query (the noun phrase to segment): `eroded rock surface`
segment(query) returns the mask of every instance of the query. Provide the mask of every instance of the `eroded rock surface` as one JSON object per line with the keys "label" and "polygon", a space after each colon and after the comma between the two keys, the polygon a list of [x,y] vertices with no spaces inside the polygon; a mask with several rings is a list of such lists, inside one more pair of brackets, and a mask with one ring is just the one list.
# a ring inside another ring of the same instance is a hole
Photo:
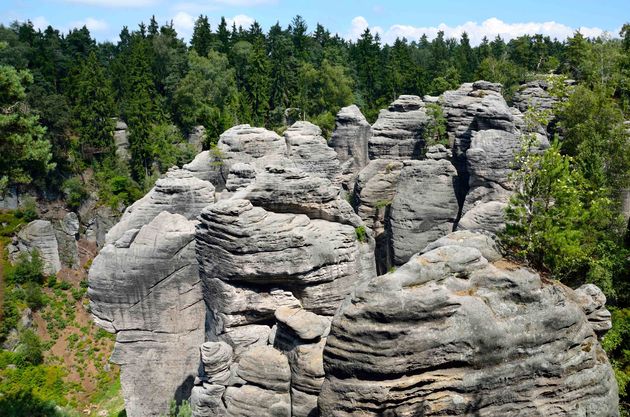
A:
{"label": "eroded rock surface", "polygon": [[141,228],[127,230],[118,240],[104,247],[91,266],[89,277],[89,291],[91,311],[99,326],[116,334],[116,343],[112,361],[121,365],[121,383],[128,416],[163,416],[171,399],[188,399],[198,367],[198,347],[205,339],[205,311],[195,252],[195,221],[178,214],[162,212]]}
{"label": "eroded rock surface", "polygon": [[62,266],[59,254],[59,247],[53,226],[50,221],[38,219],[31,222],[22,229],[14,239],[12,244],[8,249],[11,260],[14,261],[19,257],[20,253],[26,253],[30,255],[36,250],[39,254],[43,263],[43,272],[48,275],[54,275],[60,270]]}
{"label": "eroded rock surface", "polygon": [[528,416],[618,416],[617,388],[612,369],[581,304],[575,301],[577,293],[564,286],[542,279],[533,272],[502,261],[491,263],[475,247],[446,245],[413,257],[395,272],[374,279],[357,290],[334,319],[324,352],[325,381],[318,402],[322,417],[403,415],[441,416],[445,415]]}
{"label": "eroded rock surface", "polygon": [[391,209],[388,224],[388,231],[392,249],[392,260],[394,265],[400,265],[408,261],[411,256],[431,242],[451,232],[458,215],[459,208],[456,193],[457,171],[450,161],[444,159],[438,160],[428,159],[420,161],[406,161],[401,171]]}
{"label": "eroded rock surface", "polygon": [[359,109],[356,105],[352,105],[343,108],[337,113],[335,129],[330,140],[329,144],[337,153],[338,158],[342,165],[343,177],[342,183],[344,187],[348,192],[352,192],[358,172],[368,164],[368,143],[372,135],[372,128]]}
{"label": "eroded rock surface", "polygon": [[411,95],[402,95],[386,109],[380,111],[379,116],[373,127],[373,135],[369,142],[369,159],[396,159],[400,160],[411,159],[419,159],[425,151],[426,143],[424,136],[428,119],[424,103],[420,97]]}

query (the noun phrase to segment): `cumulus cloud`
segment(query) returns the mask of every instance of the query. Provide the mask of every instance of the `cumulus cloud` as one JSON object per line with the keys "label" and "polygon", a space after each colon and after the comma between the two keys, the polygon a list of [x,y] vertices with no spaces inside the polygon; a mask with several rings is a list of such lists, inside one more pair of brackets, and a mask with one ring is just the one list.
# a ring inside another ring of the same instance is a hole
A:
{"label": "cumulus cloud", "polygon": [[349,31],[346,35],[346,38],[354,41],[358,39],[368,27],[372,33],[377,33],[381,36],[383,36],[383,29],[379,26],[369,26],[367,19],[362,16],[358,16],[353,18],[351,22],[351,27]]}
{"label": "cumulus cloud", "polygon": [[231,27],[234,22],[238,28],[240,26],[244,28],[242,29],[247,29],[250,25],[254,23],[255,19],[249,16],[243,14],[239,14],[231,18],[226,18],[226,23]]}
{"label": "cumulus cloud", "polygon": [[194,26],[195,20],[193,16],[186,12],[180,11],[172,18],[173,25],[179,36],[185,39],[189,39],[192,34]]}
{"label": "cumulus cloud", "polygon": [[117,7],[134,8],[145,7],[149,6],[154,5],[160,1],[158,0],[64,0],[65,2],[70,3],[93,6],[116,8]]}
{"label": "cumulus cloud", "polygon": [[87,19],[72,22],[69,26],[71,28],[80,28],[85,26],[92,32],[103,32],[108,30],[109,26],[105,20],[92,18],[92,17],[85,18]]}
{"label": "cumulus cloud", "polygon": [[[443,23],[436,26],[419,27],[410,25],[394,24],[385,31],[377,27],[369,28],[374,31],[381,30],[381,36],[384,42],[392,44],[397,37],[404,37],[410,40],[417,40],[425,33],[429,39],[434,38],[439,31],[443,31],[446,37],[452,37],[459,38],[465,31],[468,35],[472,44],[476,45],[480,43],[484,36],[491,40],[498,35],[507,41],[522,35],[539,33],[550,36],[552,38],[564,39],[572,35],[578,28],[583,35],[590,37],[595,37],[604,33],[603,29],[595,27],[586,27],[574,28],[552,21],[546,22],[507,23],[495,17],[484,20],[481,24],[471,21],[455,26],[450,26]],[[347,38],[353,40],[357,39],[365,28],[369,27],[367,20],[361,16],[356,16],[351,23],[351,28]]]}

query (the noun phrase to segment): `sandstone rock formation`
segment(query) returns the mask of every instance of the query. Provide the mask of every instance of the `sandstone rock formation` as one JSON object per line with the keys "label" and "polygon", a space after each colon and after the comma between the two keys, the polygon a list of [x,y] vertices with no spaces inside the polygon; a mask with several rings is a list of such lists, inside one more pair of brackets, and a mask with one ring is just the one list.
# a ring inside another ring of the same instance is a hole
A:
{"label": "sandstone rock formation", "polygon": [[108,233],[106,239],[107,243],[112,243],[118,240],[126,231],[139,228],[143,225],[147,224],[160,213],[164,211],[181,214],[189,219],[195,218],[205,206],[215,201],[213,185],[196,177],[189,171],[181,169],[170,169],[165,177],[158,179],[152,190],[128,208],[120,220]]}
{"label": "sandstone rock formation", "polygon": [[298,168],[310,174],[329,179],[331,182],[339,184],[340,180],[341,168],[335,151],[327,145],[326,141],[321,135],[321,129],[317,126],[311,123],[303,121],[298,121],[285,131],[284,136],[286,141],[287,157],[294,161]]}
{"label": "sandstone rock formation", "polygon": [[14,239],[8,250],[12,261],[16,260],[21,252],[30,254],[34,251],[38,251],[43,262],[43,272],[48,275],[54,275],[60,270],[62,266],[59,254],[59,247],[53,226],[50,221],[38,219],[31,222],[22,229]]}
{"label": "sandstone rock formation", "polygon": [[188,399],[198,367],[197,347],[205,340],[205,312],[195,253],[194,235],[196,222],[181,215],[161,212],[146,225],[126,230],[120,238],[104,247],[91,266],[89,277],[89,293],[92,313],[97,324],[108,331],[116,333],[116,345],[111,360],[121,366],[121,382],[127,415],[157,417],[165,414],[171,399]]}
{"label": "sandstone rock formation", "polygon": [[406,161],[401,171],[396,190],[396,194],[392,202],[388,225],[388,230],[392,248],[392,260],[394,265],[402,265],[421,248],[452,231],[459,209],[456,193],[457,171],[450,161],[443,159],[439,160],[428,159],[420,161]]}
{"label": "sandstone rock formation", "polygon": [[413,257],[395,272],[376,278],[358,289],[345,303],[333,322],[324,352],[325,381],[318,400],[321,416],[445,415],[532,416],[572,415],[617,416],[617,389],[612,369],[575,292],[562,285],[541,279],[537,274],[501,260],[490,263],[476,247],[445,245]]}
{"label": "sandstone rock formation", "polygon": [[329,145],[337,152],[337,156],[342,165],[343,178],[342,183],[344,187],[348,192],[352,192],[358,172],[368,164],[368,143],[372,135],[372,128],[356,105],[352,105],[342,108],[336,115],[335,129],[330,140]]}
{"label": "sandstone rock formation", "polygon": [[424,152],[426,144],[424,136],[428,118],[423,101],[420,97],[411,95],[402,95],[385,110],[381,110],[378,118],[373,127],[373,135],[369,142],[369,159],[419,159]]}
{"label": "sandstone rock formation", "polygon": [[120,159],[124,161],[130,160],[131,156],[129,149],[129,140],[128,127],[126,123],[120,119],[116,119],[115,122],[114,138],[114,142],[116,149],[116,156]]}

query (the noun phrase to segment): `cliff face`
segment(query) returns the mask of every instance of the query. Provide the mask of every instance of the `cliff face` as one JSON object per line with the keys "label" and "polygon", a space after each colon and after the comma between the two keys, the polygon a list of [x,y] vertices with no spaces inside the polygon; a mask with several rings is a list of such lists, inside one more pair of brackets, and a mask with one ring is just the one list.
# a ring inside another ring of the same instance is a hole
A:
{"label": "cliff face", "polygon": [[[190,399],[195,416],[259,416],[434,415],[616,415],[617,392],[612,370],[596,338],[611,326],[602,293],[594,285],[572,290],[503,260],[492,233],[503,228],[503,209],[512,190],[509,176],[525,130],[520,111],[505,104],[498,85],[479,81],[437,98],[445,114],[450,146],[432,145],[423,99],[404,95],[384,110],[371,128],[356,106],[341,109],[331,143],[327,143],[316,125],[298,121],[281,136],[268,130],[241,125],[224,132],[214,150],[202,152],[186,167],[170,171],[148,195],[133,205],[107,236],[107,244],[90,269],[89,289],[96,323],[118,335],[114,361],[122,365],[122,382],[129,417],[164,415],[169,399]],[[532,152],[541,152],[548,143],[542,131],[539,142]]]}

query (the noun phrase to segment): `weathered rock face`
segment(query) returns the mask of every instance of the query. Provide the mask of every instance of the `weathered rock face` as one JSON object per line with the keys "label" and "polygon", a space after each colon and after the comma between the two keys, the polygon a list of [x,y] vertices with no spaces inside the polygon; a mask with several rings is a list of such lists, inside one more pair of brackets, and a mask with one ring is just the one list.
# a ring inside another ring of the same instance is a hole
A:
{"label": "weathered rock face", "polygon": [[[516,168],[514,164],[516,154],[520,151],[522,146],[521,135],[498,130],[492,129],[473,132],[471,143],[465,155],[468,175],[469,175],[469,189],[465,199],[462,211],[462,217],[459,222],[458,228],[471,230],[480,229],[497,233],[505,227],[504,212],[513,190],[510,175]],[[548,147],[549,143],[544,136],[540,136],[541,141],[529,150],[533,152],[537,152]]]}
{"label": "weathered rock face", "polygon": [[159,416],[164,414],[171,399],[188,399],[198,367],[197,347],[205,340],[205,311],[195,252],[194,234],[196,221],[177,214],[162,212],[139,229],[128,229],[120,238],[104,247],[98,257],[94,259],[89,276],[89,292],[92,315],[99,326],[117,335],[112,361],[121,365],[121,383],[128,416]]}
{"label": "weathered rock face", "polygon": [[388,230],[392,248],[392,260],[394,265],[402,265],[422,247],[451,232],[458,215],[459,207],[455,191],[457,186],[457,171],[450,161],[444,159],[438,160],[429,159],[420,161],[406,161],[401,171],[391,208],[388,225]]}
{"label": "weathered rock face", "polygon": [[340,183],[341,168],[335,151],[327,145],[326,140],[322,137],[320,128],[314,124],[304,121],[298,121],[285,131],[284,136],[286,141],[287,157],[295,162],[296,167],[312,175],[325,178],[336,184]]}
{"label": "weathered rock face", "polygon": [[308,149],[318,149],[320,142],[314,129],[298,124],[286,137],[291,146],[287,158],[278,158],[257,173],[253,182],[229,197],[209,206],[202,211],[197,231],[197,250],[205,302],[208,310],[207,343],[201,347],[204,370],[193,390],[191,400],[195,416],[313,416],[317,407],[317,396],[323,380],[322,352],[332,316],[345,297],[360,283],[375,275],[372,238],[368,235],[361,242],[355,228],[364,225],[328,177],[340,166],[321,169],[304,159]]}
{"label": "weathered rock face", "polygon": [[130,160],[131,156],[129,149],[128,127],[126,123],[120,119],[116,119],[115,122],[114,138],[114,142],[116,149],[116,156],[120,159],[124,161]]}
{"label": "weathered rock face", "polygon": [[10,247],[8,248],[11,260],[15,261],[18,257],[20,253],[31,253],[36,250],[41,256],[43,263],[43,272],[48,275],[54,275],[60,270],[62,266],[59,254],[59,247],[53,226],[51,222],[47,220],[34,220],[27,225],[20,231]]}
{"label": "weathered rock face", "polygon": [[517,132],[512,111],[508,106],[501,94],[501,85],[480,81],[473,83],[465,83],[457,90],[445,92],[440,98],[440,102],[444,115],[447,120],[447,131],[452,143],[454,162],[460,173],[465,169],[465,154],[469,147],[473,132],[483,130],[494,129],[516,134]]}
{"label": "weathered rock face", "polygon": [[354,200],[358,214],[366,225],[373,231],[376,242],[376,249],[375,253],[377,268],[379,274],[385,273],[392,264],[391,258],[389,237],[385,232],[385,225],[388,220],[392,202],[396,194],[396,190],[403,165],[401,161],[378,159],[372,161],[359,173],[355,187]]}
{"label": "weathered rock face", "polygon": [[195,218],[205,206],[215,201],[213,185],[207,181],[201,180],[188,171],[180,169],[170,169],[165,177],[158,180],[152,190],[128,208],[120,220],[108,233],[106,239],[107,243],[112,243],[119,239],[125,232],[131,229],[137,229],[149,222],[163,211],[180,214],[189,219]]}
{"label": "weathered rock face", "polygon": [[617,416],[618,396],[613,371],[575,292],[560,284],[543,280],[537,274],[501,261],[489,263],[475,247],[445,245],[414,257],[395,272],[374,279],[357,290],[334,319],[324,352],[325,381],[318,402],[321,416],[445,415],[530,416],[572,415]]}
{"label": "weathered rock face", "polygon": [[187,141],[197,153],[201,152],[203,148],[203,144],[206,137],[206,130],[204,126],[198,125],[199,126],[194,126],[188,136]]}
{"label": "weathered rock face", "polygon": [[424,134],[428,120],[423,101],[418,96],[402,95],[385,110],[381,110],[378,118],[373,127],[373,135],[369,142],[369,159],[396,159],[400,160],[411,159],[419,159],[424,153],[426,144]]}
{"label": "weathered rock face", "polygon": [[335,129],[331,138],[329,144],[337,153],[338,158],[342,165],[343,178],[342,183],[346,191],[351,192],[353,189],[357,174],[362,169],[368,164],[368,143],[372,135],[372,128],[356,105],[353,105],[343,108],[337,113]]}
{"label": "weathered rock face", "polygon": [[79,268],[79,253],[77,241],[79,237],[80,223],[77,214],[73,212],[68,212],[61,220],[55,221],[53,225],[58,245],[59,258],[63,266],[71,268]]}
{"label": "weathered rock face", "polygon": [[235,126],[222,133],[215,148],[198,154],[193,161],[183,167],[199,179],[211,182],[218,191],[222,191],[225,187],[232,165],[239,163],[251,164],[255,161],[271,155],[284,155],[286,151],[285,141],[273,131],[244,124]]}

